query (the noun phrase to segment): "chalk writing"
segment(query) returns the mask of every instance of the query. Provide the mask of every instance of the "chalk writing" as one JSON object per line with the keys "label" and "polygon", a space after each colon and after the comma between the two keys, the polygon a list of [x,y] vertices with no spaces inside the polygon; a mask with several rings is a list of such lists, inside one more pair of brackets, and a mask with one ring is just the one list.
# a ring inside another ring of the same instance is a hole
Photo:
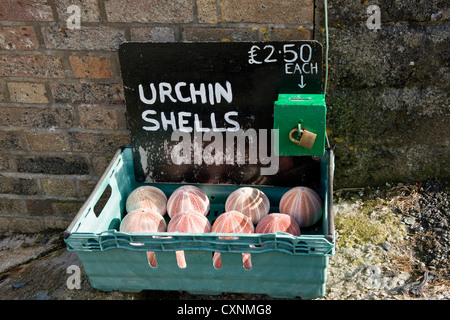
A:
{"label": "chalk writing", "polygon": [[174,103],[179,102],[195,104],[199,102],[202,104],[208,103],[212,105],[216,103],[221,103],[222,98],[229,103],[231,103],[233,99],[232,87],[230,82],[226,80],[225,87],[217,82],[213,84],[211,83],[201,83],[196,87],[195,83],[177,82],[173,88],[171,83],[165,82],[160,82],[156,87],[154,83],[150,83],[149,86],[151,93],[148,97],[144,91],[144,86],[141,84],[138,85],[139,97],[142,102],[146,104],[151,105],[155,103],[159,97],[159,102],[164,103],[169,100]]}
{"label": "chalk writing", "polygon": [[152,125],[150,126],[146,125],[141,128],[147,131],[156,131],[162,128],[165,132],[170,129],[174,131],[179,131],[189,133],[194,131],[199,132],[207,132],[211,131],[215,132],[236,131],[240,129],[240,124],[236,121],[231,118],[233,117],[238,117],[238,111],[229,111],[225,113],[223,117],[226,123],[231,126],[225,127],[217,126],[216,115],[213,111],[210,115],[210,127],[204,127],[199,117],[199,114],[190,112],[182,111],[176,113],[172,111],[167,114],[166,112],[162,112],[158,113],[157,111],[149,109],[142,112],[142,119],[147,123]]}
{"label": "chalk writing", "polygon": [[297,74],[301,76],[301,81],[298,85],[301,89],[305,88],[307,84],[304,80],[303,75],[319,75],[319,63],[311,61],[313,57],[313,47],[308,43],[287,43],[277,50],[273,45],[266,45],[261,49],[259,45],[253,44],[248,52],[248,63],[257,65],[261,64],[279,62],[284,63],[284,71],[286,75],[295,75]]}
{"label": "chalk writing", "polygon": [[281,50],[277,51],[273,45],[265,45],[262,50],[258,45],[253,45],[248,52],[249,56],[248,64],[257,64],[278,62],[278,58],[287,63],[294,62],[300,59],[299,63],[300,62],[306,63],[311,61],[313,54],[313,50],[310,44],[302,44],[293,43],[289,44],[284,44]]}

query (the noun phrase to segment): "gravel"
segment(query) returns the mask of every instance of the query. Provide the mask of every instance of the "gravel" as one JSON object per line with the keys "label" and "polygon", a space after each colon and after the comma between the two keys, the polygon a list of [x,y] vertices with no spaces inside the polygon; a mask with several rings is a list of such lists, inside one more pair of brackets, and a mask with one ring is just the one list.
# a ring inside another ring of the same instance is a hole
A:
{"label": "gravel", "polygon": [[[337,191],[334,199],[337,238],[336,247],[336,255],[330,259],[330,263],[327,294],[324,299],[384,299],[401,300],[424,299],[433,300],[450,299],[449,236],[450,209],[448,199],[449,181],[430,180],[420,184],[390,186],[388,183],[385,189],[375,188],[354,189]],[[347,233],[346,222],[355,220],[355,216],[367,218],[361,222],[377,227],[369,229],[369,237],[365,237],[353,230]]]}
{"label": "gravel", "polygon": [[448,196],[448,183],[446,186],[429,182],[418,188],[416,201],[415,205],[411,205],[404,213],[409,219],[413,219],[414,223],[409,226],[410,233],[414,235],[415,245],[418,248],[421,259],[428,267],[432,274],[441,274],[446,277],[450,276],[449,271],[450,227],[449,229],[450,213],[450,206]]}

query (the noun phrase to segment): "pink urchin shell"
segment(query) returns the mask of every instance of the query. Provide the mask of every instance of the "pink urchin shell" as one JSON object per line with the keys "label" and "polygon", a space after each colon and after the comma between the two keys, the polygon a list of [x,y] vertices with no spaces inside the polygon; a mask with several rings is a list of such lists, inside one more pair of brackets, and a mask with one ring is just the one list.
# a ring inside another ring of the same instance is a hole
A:
{"label": "pink urchin shell", "polygon": [[[202,214],[201,214],[196,211],[191,211],[187,210],[189,211],[180,212],[174,215],[169,222],[167,229],[168,232],[196,233],[206,233],[210,232],[211,228],[209,220]],[[176,256],[178,265],[180,268],[184,268],[187,266],[185,258],[184,251],[176,251]]]}
{"label": "pink urchin shell", "polygon": [[126,205],[126,211],[131,212],[142,207],[148,208],[157,212],[162,216],[164,216],[166,212],[166,208],[167,198],[165,194],[159,188],[151,186],[142,186],[133,190],[127,198]]}
{"label": "pink urchin shell", "polygon": [[[161,214],[150,209],[143,207],[145,208],[140,208],[128,213],[121,222],[120,227],[120,232],[166,232],[166,223],[164,219]],[[147,256],[149,263],[152,267],[157,267],[157,263],[155,253],[151,251],[147,252]]]}
{"label": "pink urchin shell", "polygon": [[257,188],[249,187],[241,187],[230,194],[227,199],[225,205],[225,211],[238,211],[242,213],[246,216],[250,218],[253,224],[257,224],[263,217],[267,215],[270,209],[270,204],[269,200],[265,194]]}
{"label": "pink urchin shell", "polygon": [[284,232],[289,233],[295,236],[300,236],[300,229],[298,224],[296,220],[287,214],[279,213],[272,213],[261,219],[256,228],[256,233],[267,233]]}
{"label": "pink urchin shell", "polygon": [[[213,224],[211,231],[218,233],[254,233],[254,227],[250,219],[246,216],[240,212],[236,211],[229,211],[220,215]],[[243,264],[244,268],[248,270],[252,269],[251,260],[251,254],[247,253],[242,253]],[[216,269],[220,269],[222,266],[221,257],[219,252],[215,252],[213,256],[213,263]],[[237,237],[219,237],[222,239],[234,239]]]}
{"label": "pink urchin shell", "polygon": [[[250,253],[242,253],[243,267],[247,270],[252,270],[251,255]],[[218,269],[222,268],[222,265],[221,256],[219,252],[215,252],[213,256],[213,264],[216,269]]]}
{"label": "pink urchin shell", "polygon": [[209,213],[210,203],[207,195],[200,189],[194,186],[189,185],[185,185],[176,189],[171,195],[168,200],[167,205],[167,210],[168,214],[171,218],[180,212],[195,211],[205,216]]}
{"label": "pink urchin shell", "polygon": [[123,219],[120,225],[120,231],[125,232],[162,232],[166,231],[166,223],[163,217],[157,212],[147,208],[140,208],[128,213]]}
{"label": "pink urchin shell", "polygon": [[171,218],[168,224],[167,229],[168,232],[197,233],[206,233],[210,232],[211,228],[210,222],[204,215],[199,213],[196,211],[183,211],[185,212],[180,212]]}
{"label": "pink urchin shell", "polygon": [[294,187],[285,193],[280,200],[279,208],[281,213],[288,214],[296,220],[300,228],[312,226],[319,220],[322,214],[322,201],[318,194],[313,190],[307,187]]}
{"label": "pink urchin shell", "polygon": [[218,233],[254,233],[254,227],[250,219],[246,216],[240,212],[236,211],[229,211],[224,213],[223,213],[217,218],[213,224],[211,231]]}

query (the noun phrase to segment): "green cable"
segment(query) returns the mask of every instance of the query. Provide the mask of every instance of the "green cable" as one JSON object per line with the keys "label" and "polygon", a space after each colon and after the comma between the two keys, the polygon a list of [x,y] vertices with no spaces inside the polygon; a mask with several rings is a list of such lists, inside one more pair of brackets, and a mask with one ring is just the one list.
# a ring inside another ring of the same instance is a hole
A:
{"label": "green cable", "polygon": [[327,0],[324,0],[324,4],[325,22],[326,42],[325,64],[326,66],[325,75],[324,92],[324,96],[326,93],[328,78],[328,58],[329,44],[328,25],[327,3]]}
{"label": "green cable", "polygon": [[[324,0],[324,4],[325,22],[326,42],[325,62],[325,66],[326,68],[325,72],[324,91],[324,98],[326,94],[326,93],[328,78],[328,58],[329,44],[328,27],[328,23],[327,4],[327,0]],[[330,144],[328,136],[326,132],[325,133],[326,142],[328,147],[329,148],[330,148]]]}

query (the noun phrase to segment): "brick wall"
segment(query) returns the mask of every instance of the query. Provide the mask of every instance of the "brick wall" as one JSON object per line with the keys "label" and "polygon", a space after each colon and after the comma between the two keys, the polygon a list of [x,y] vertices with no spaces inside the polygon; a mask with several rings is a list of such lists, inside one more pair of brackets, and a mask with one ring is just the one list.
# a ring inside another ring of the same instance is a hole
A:
{"label": "brick wall", "polygon": [[[42,0],[1,0],[0,11],[0,232],[37,232],[52,228],[62,229],[67,226],[92,189],[118,147],[129,144],[125,115],[125,106],[117,53],[118,46],[125,41],[251,41],[312,39],[314,17],[313,0],[292,1],[288,0],[222,0]],[[66,21],[73,12],[67,13],[67,9],[72,4],[81,8],[81,29],[68,29]]]}

